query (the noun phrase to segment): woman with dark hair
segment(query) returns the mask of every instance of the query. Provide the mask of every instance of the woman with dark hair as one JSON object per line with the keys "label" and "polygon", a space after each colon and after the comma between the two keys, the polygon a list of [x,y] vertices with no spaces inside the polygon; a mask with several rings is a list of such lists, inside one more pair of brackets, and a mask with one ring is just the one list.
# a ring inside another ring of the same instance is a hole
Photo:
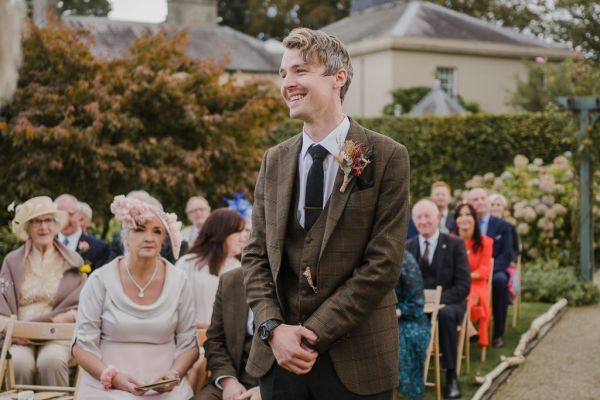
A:
{"label": "woman with dark hair", "polygon": [[187,274],[193,290],[196,310],[196,328],[206,329],[210,322],[214,302],[216,295],[220,275],[241,266],[238,256],[240,255],[245,244],[244,236],[245,220],[234,210],[222,208],[212,212],[203,225],[196,240],[186,255],[177,262],[176,266],[181,267]]}
{"label": "woman with dark hair", "polygon": [[479,337],[478,342],[478,346],[485,347],[489,345],[488,328],[491,315],[491,311],[489,301],[489,290],[488,286],[492,267],[491,261],[493,252],[493,239],[481,234],[476,218],[476,211],[470,204],[462,203],[456,209],[454,215],[456,226],[456,234],[464,239],[467,251],[471,273],[471,287],[468,300],[468,309],[470,313],[470,321],[473,322],[479,320],[478,333]]}

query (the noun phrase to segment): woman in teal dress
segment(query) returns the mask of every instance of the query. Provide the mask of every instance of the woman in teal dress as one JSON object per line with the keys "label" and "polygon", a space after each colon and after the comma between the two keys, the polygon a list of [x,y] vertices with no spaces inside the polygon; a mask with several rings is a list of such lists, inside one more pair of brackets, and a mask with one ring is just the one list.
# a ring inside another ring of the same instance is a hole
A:
{"label": "woman in teal dress", "polygon": [[398,300],[396,308],[399,315],[398,321],[399,333],[399,391],[401,395],[410,400],[418,400],[423,398],[424,391],[423,372],[423,366],[430,337],[430,323],[424,312],[424,286],[420,269],[412,254],[405,250],[400,277],[395,288]]}

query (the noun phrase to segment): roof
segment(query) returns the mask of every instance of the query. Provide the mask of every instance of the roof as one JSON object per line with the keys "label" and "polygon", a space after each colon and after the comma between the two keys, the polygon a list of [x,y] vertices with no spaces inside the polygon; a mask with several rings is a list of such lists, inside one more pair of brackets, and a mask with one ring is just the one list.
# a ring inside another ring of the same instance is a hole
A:
{"label": "roof", "polygon": [[411,116],[426,115],[440,115],[463,114],[468,113],[458,102],[458,101],[450,96],[439,87],[439,83],[435,83],[433,89],[416,104],[408,114]]}
{"label": "roof", "polygon": [[543,41],[518,32],[512,29],[502,27],[432,3],[419,1],[409,2],[392,2],[365,9],[327,26],[323,30],[337,37],[346,44],[382,37],[420,37],[442,39],[452,39],[514,45],[520,46],[550,48],[563,48],[563,46]]}
{"label": "roof", "polygon": [[[187,28],[189,36],[189,42],[186,54],[191,57],[200,59],[207,58],[218,61],[229,55],[231,60],[225,67],[229,70],[238,70],[246,72],[278,72],[281,55],[276,50],[272,50],[274,46],[267,46],[261,41],[224,25],[211,27],[198,26]],[[88,29],[95,37],[95,42],[92,49],[94,55],[108,58],[117,57],[125,53],[130,43],[137,38],[145,34],[155,34],[163,27],[169,35],[181,30],[183,28],[163,24],[113,20],[103,17],[75,16],[64,16],[63,21],[66,26],[77,28],[82,27]]]}

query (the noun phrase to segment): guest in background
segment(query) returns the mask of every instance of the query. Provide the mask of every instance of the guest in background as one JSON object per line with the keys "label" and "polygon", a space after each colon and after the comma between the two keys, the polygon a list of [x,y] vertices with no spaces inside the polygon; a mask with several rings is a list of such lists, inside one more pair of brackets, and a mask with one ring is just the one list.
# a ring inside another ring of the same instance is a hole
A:
{"label": "guest in background", "polygon": [[235,193],[233,198],[225,198],[226,203],[228,204],[228,208],[236,211],[245,219],[245,224],[243,240],[246,245],[249,241],[252,228],[252,224],[251,220],[252,214],[252,205],[249,200],[245,199],[245,193]]}
{"label": "guest in background", "polygon": [[211,208],[207,200],[201,196],[193,196],[187,201],[186,208],[186,215],[191,224],[190,226],[186,227],[182,230],[182,239],[187,242],[189,248],[193,245],[203,225],[210,214]]}
{"label": "guest in background", "polygon": [[493,347],[503,347],[505,326],[509,301],[509,288],[508,290],[509,276],[507,269],[513,259],[513,238],[511,224],[499,218],[492,216],[490,212],[490,206],[487,191],[482,188],[474,188],[467,194],[467,201],[476,210],[479,228],[482,234],[490,237],[494,240],[493,251],[494,262],[492,280],[492,308],[494,319],[494,335],[492,343]]}
{"label": "guest in background", "polygon": [[92,210],[88,203],[82,202],[78,202],[78,206],[80,213],[81,220],[80,223],[82,231],[90,235],[96,237],[89,229],[92,223],[93,214]]}
{"label": "guest in background", "polygon": [[241,252],[245,244],[243,240],[243,233],[245,224],[244,220],[236,211],[223,208],[214,211],[205,222],[194,245],[190,248],[188,253],[177,262],[176,266],[182,268],[187,274],[193,291],[196,314],[195,319],[197,328],[205,329],[209,326],[220,275],[241,266],[240,261],[236,258]]}
{"label": "guest in background", "polygon": [[516,225],[507,218],[508,203],[506,198],[503,195],[496,193],[489,195],[490,211],[491,215],[498,218],[503,219],[511,225],[513,238],[513,259],[515,263],[520,253],[520,239],[516,229]]}
{"label": "guest in background", "polygon": [[78,206],[79,202],[75,197],[69,194],[62,194],[56,198],[54,202],[59,210],[65,211],[68,215],[68,219],[67,223],[58,234],[58,240],[66,246],[72,251],[79,253],[86,263],[90,265],[93,272],[100,267],[109,262],[111,256],[110,247],[104,241],[97,239],[83,231],[81,227],[81,214]]}
{"label": "guest in background", "polygon": [[433,183],[431,187],[430,198],[437,206],[440,214],[440,221],[438,227],[441,233],[447,234],[454,230],[454,219],[449,210],[449,206],[452,200],[451,189],[447,183],[443,181],[438,181]]}
{"label": "guest in background", "polygon": [[241,267],[221,275],[214,305],[210,326],[207,332],[207,339],[204,345],[208,368],[211,372],[211,381],[200,390],[193,400],[206,400],[237,399],[242,395],[244,399],[253,400],[261,400],[257,379],[251,376],[244,370],[251,350],[253,331],[253,315],[246,302],[246,295],[243,283],[243,272]]}
{"label": "guest in background", "polygon": [[488,286],[492,268],[491,261],[493,250],[493,240],[487,236],[481,234],[476,219],[476,210],[470,205],[464,202],[456,208],[454,216],[457,229],[457,234],[464,240],[467,251],[471,274],[471,285],[469,297],[468,308],[471,322],[479,321],[478,330],[478,346],[485,347],[489,345],[488,330],[489,323],[491,316],[491,311],[489,301],[489,291]]}
{"label": "guest in background", "polygon": [[[122,225],[122,232],[126,255],[118,258],[91,275],[82,292],[72,353],[83,370],[77,398],[88,400],[112,400],[135,399],[148,393],[152,399],[172,400],[189,399],[194,395],[185,375],[199,355],[194,324],[193,300],[190,284],[185,274],[159,255],[164,240],[169,240],[176,256],[181,242],[180,225],[175,214],[166,214],[160,209],[136,199],[117,196],[111,205],[111,210]],[[160,380],[174,380],[175,382],[145,392],[136,388],[141,384],[154,382]]]}
{"label": "guest in background", "polygon": [[399,374],[399,393],[410,400],[418,400],[423,398],[424,389],[423,365],[426,355],[426,350],[430,340],[430,323],[424,312],[424,285],[419,266],[411,253],[405,249],[400,276],[395,289],[398,300],[396,307],[398,319],[399,337],[399,362],[398,366]]}
{"label": "guest in background", "polygon": [[470,273],[466,251],[463,240],[440,232],[438,227],[439,221],[439,212],[437,206],[427,198],[416,203],[413,208],[412,217],[419,232],[418,236],[408,241],[406,247],[414,257],[418,258],[425,289],[435,289],[438,285],[443,287],[441,302],[445,306],[438,312],[439,338],[442,357],[442,365],[446,370],[445,397],[452,399],[459,398],[461,394],[456,371],[456,364],[458,337],[457,328],[461,323],[466,311],[467,299],[470,288]]}
{"label": "guest in background", "polygon": [[[49,197],[42,196],[33,198],[18,206],[12,224],[12,232],[25,244],[5,256],[0,274],[0,319],[10,318],[11,315],[16,315],[18,320],[29,321],[67,323],[75,322],[80,292],[87,276],[79,271],[83,261],[80,256],[55,239],[57,234],[67,223],[68,214],[58,209]],[[23,338],[13,338],[13,344],[10,350],[14,362],[15,380],[18,384],[36,384],[50,386],[69,386],[68,362],[70,358],[69,343],[54,341],[34,346]]]}

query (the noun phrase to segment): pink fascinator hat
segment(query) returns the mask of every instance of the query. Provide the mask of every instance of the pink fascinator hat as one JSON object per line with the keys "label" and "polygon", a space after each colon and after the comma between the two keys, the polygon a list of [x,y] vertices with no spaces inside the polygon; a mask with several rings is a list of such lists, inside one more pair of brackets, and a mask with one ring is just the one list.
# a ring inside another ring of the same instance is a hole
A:
{"label": "pink fascinator hat", "polygon": [[127,197],[123,195],[117,195],[114,199],[110,206],[111,211],[122,225],[123,229],[130,230],[136,228],[138,224],[143,224],[148,218],[157,217],[164,226],[170,240],[174,257],[178,259],[182,240],[181,231],[181,222],[177,220],[177,215],[174,213],[166,213],[162,210],[146,202],[141,201],[135,198]]}

